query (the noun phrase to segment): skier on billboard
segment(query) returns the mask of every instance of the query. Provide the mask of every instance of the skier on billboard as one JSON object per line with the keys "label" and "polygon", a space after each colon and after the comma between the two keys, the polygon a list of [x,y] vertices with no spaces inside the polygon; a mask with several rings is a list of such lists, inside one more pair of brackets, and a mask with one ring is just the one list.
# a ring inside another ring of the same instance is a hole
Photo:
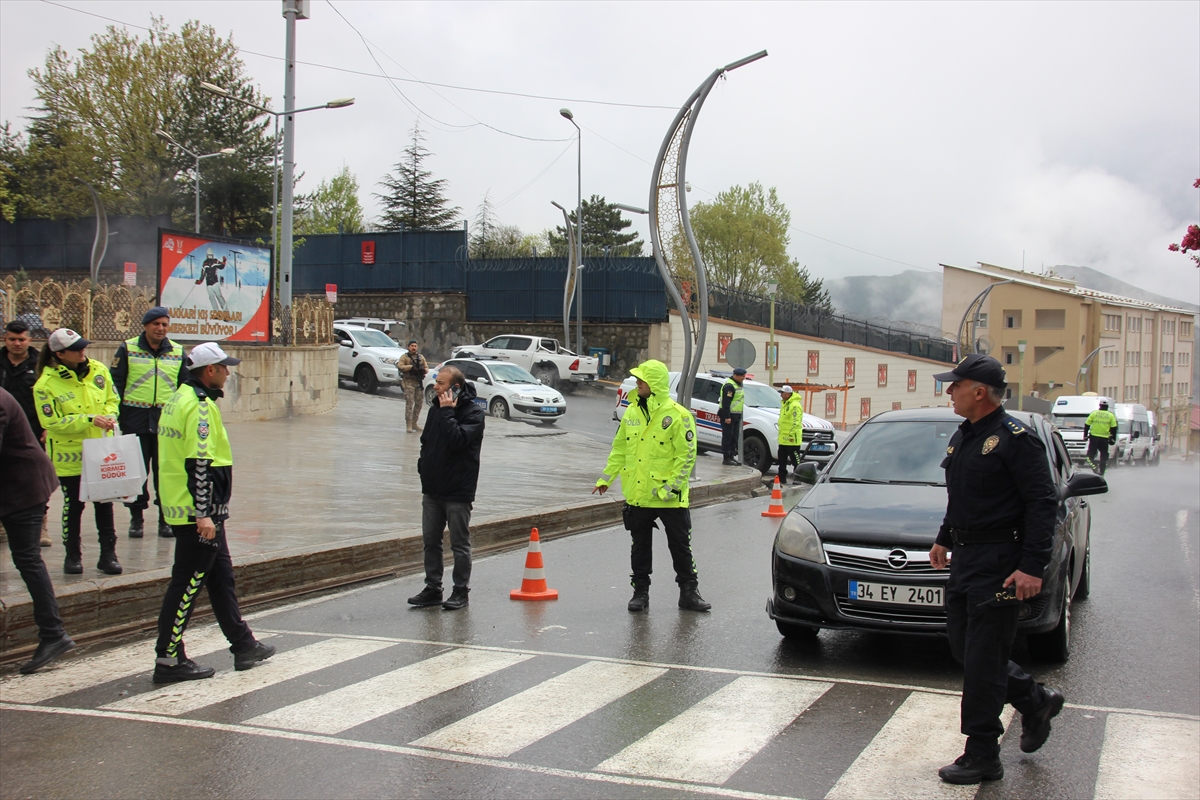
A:
{"label": "skier on billboard", "polygon": [[204,282],[207,287],[207,291],[211,306],[213,311],[227,311],[226,301],[221,292],[220,279],[216,271],[224,270],[227,264],[227,260],[224,256],[218,261],[215,257],[211,246],[201,267],[201,276],[195,282],[197,286]]}

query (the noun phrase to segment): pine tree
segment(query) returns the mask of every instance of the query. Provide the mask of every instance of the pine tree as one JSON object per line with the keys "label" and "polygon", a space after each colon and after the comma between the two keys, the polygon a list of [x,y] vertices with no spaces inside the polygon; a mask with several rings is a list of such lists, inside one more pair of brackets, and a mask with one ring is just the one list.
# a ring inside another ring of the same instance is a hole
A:
{"label": "pine tree", "polygon": [[447,180],[432,178],[432,172],[423,168],[424,161],[433,154],[423,145],[424,137],[418,124],[411,130],[412,141],[404,151],[404,158],[395,165],[394,172],[384,176],[380,183],[388,192],[374,195],[383,202],[384,212],[379,224],[380,230],[391,231],[405,229],[446,230],[454,226],[462,209],[450,206],[445,195]]}
{"label": "pine tree", "polygon": [[[606,248],[612,256],[638,256],[642,254],[643,243],[636,232],[623,233],[624,229],[631,227],[631,220],[624,218],[615,204],[608,203],[603,196],[594,195],[589,199],[583,200],[583,246],[585,257],[597,257],[603,255]],[[565,231],[561,225],[548,235],[552,253],[559,256],[566,256],[568,252]],[[576,224],[576,210],[572,209],[568,215],[572,223]]]}

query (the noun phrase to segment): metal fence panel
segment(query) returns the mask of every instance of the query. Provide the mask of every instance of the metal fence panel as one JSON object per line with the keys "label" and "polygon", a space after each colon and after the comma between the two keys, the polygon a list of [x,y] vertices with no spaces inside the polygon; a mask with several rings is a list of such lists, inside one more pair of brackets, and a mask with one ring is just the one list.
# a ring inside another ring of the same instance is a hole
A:
{"label": "metal fence panel", "polygon": [[[528,320],[533,321],[561,321],[567,258],[512,258],[508,259],[478,259],[470,261],[467,274],[468,318],[473,321]],[[600,258],[586,262],[582,283],[583,320],[590,322],[655,322],[666,319],[666,292],[653,258]]]}
{"label": "metal fence panel", "polygon": [[[294,293],[321,293],[326,284],[336,284],[341,292],[403,292],[463,292],[465,288],[465,260],[466,232],[461,230],[445,231],[413,231],[310,235],[296,248],[293,264]],[[363,242],[374,242],[374,264],[363,264]]]}

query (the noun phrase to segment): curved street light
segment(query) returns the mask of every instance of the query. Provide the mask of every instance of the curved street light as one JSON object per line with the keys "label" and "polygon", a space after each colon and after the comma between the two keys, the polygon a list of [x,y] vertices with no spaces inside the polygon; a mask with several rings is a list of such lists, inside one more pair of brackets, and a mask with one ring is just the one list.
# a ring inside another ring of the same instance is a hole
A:
{"label": "curved street light", "polygon": [[155,135],[170,145],[174,146],[195,159],[195,214],[194,229],[196,234],[200,233],[200,161],[203,159],[236,153],[236,147],[226,147],[216,152],[205,154],[199,154],[182,145],[162,129],[155,130]]}
{"label": "curved street light", "polygon": [[563,213],[566,237],[568,242],[568,261],[566,277],[564,285],[563,306],[564,341],[565,348],[570,349],[570,307],[573,299],[576,282],[572,280],[576,273],[576,266],[578,262],[575,237],[572,224],[569,218],[569,214],[563,206],[555,201],[550,202]]}
{"label": "curved street light", "polygon": [[[583,248],[582,196],[581,191],[581,130],[579,126],[574,120],[573,113],[567,108],[562,108],[559,113],[577,129],[577,214],[576,218],[577,260],[575,267],[576,275],[571,295],[578,298],[576,306],[577,328],[577,341],[575,351],[576,355],[583,355],[582,322],[583,310],[582,306],[583,297],[581,284],[584,270]],[[568,348],[570,344],[568,336]]]}

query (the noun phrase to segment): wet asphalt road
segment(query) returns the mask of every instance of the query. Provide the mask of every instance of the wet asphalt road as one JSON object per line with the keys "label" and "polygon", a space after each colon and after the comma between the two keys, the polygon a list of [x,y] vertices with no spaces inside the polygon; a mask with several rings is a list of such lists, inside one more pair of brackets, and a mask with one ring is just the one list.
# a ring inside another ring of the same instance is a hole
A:
{"label": "wet asphalt road", "polygon": [[[1119,722],[1145,723],[1168,750],[1195,761],[1200,710],[1200,467],[1166,463],[1157,468],[1123,468],[1109,472],[1111,494],[1093,498],[1093,595],[1075,606],[1072,658],[1064,665],[1036,663],[1019,646],[1016,658],[1068,698],[1048,744],[1036,755],[1020,754],[1013,734],[1004,740],[1005,779],[977,790],[946,788],[916,762],[945,763],[957,755],[956,698],[961,676],[942,639],[826,631],[813,643],[785,642],[762,610],[770,585],[769,551],[776,524],[760,516],[765,498],[707,508],[694,512],[694,547],[704,595],[715,606],[711,614],[679,612],[663,539],[655,539],[658,566],[648,614],[626,613],[628,540],[624,530],[606,529],[544,544],[546,575],[561,599],[544,603],[513,603],[507,593],[521,584],[524,550],[477,561],[470,607],[460,612],[409,609],[403,601],[421,587],[417,575],[257,613],[250,624],[280,648],[273,662],[238,674],[208,625],[188,633],[196,660],[219,668],[218,679],[157,693],[149,679],[152,650],[148,639],[85,654],[46,674],[50,695],[38,700],[32,680],[10,675],[0,689],[0,797],[154,797],[162,795],[277,797],[631,797],[770,796],[1091,797],[1133,767],[1116,768],[1105,742]],[[419,690],[429,675],[404,673],[389,691],[417,693],[401,708],[379,682],[396,670],[463,654],[489,662],[457,686]],[[706,751],[716,732],[744,729],[742,738]],[[1199,788],[1186,768],[1173,796],[1195,796]],[[740,711],[756,695],[765,706],[747,719]],[[774,728],[765,723],[780,707],[791,708]],[[811,688],[810,697],[787,696],[797,686]]]}

